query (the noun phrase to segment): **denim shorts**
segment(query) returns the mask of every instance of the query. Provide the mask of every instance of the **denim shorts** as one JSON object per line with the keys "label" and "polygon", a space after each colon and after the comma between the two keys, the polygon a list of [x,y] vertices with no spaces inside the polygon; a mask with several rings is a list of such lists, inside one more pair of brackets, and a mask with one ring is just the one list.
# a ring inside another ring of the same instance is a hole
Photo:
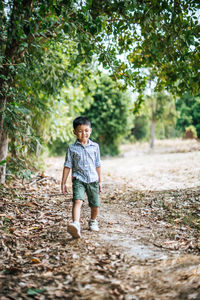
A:
{"label": "denim shorts", "polygon": [[85,200],[85,192],[87,196],[90,208],[91,207],[99,207],[100,205],[99,186],[99,182],[86,183],[79,180],[80,179],[73,178],[73,202],[75,202],[77,200]]}

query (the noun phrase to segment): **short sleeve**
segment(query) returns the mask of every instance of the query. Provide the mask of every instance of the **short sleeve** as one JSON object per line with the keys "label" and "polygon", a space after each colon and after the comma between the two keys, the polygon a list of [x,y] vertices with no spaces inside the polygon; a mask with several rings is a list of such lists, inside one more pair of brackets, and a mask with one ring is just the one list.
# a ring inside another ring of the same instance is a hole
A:
{"label": "short sleeve", "polygon": [[67,150],[66,155],[64,166],[65,167],[72,168],[72,159],[71,155],[70,146]]}
{"label": "short sleeve", "polygon": [[97,144],[96,158],[96,168],[101,166],[100,152],[99,145]]}

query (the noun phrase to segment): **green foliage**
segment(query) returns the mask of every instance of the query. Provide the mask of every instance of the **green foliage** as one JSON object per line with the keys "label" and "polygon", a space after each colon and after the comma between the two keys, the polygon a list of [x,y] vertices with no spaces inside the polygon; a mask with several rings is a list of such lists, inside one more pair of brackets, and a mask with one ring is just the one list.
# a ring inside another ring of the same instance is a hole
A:
{"label": "green foliage", "polygon": [[199,97],[191,96],[189,93],[185,94],[180,98],[178,100],[176,103],[176,107],[180,114],[176,124],[176,129],[182,133],[183,135],[185,132],[186,128],[192,125],[196,128],[198,138],[200,138],[200,124],[199,119],[200,121],[200,99]]}
{"label": "green foliage", "polygon": [[[83,66],[81,66],[74,69],[74,74],[76,74],[76,84],[73,86],[71,82],[68,82],[67,87],[63,87],[60,91],[60,95],[54,98],[51,114],[49,120],[49,124],[46,137],[46,141],[48,144],[49,153],[52,155],[61,155],[66,152],[67,146],[74,141],[73,127],[72,124],[74,118],[83,113],[85,109],[89,108],[89,107],[93,100],[92,98],[92,94],[95,87],[96,75],[92,74],[92,70],[89,71],[87,67],[86,71]],[[79,76],[81,76],[80,84],[79,81]],[[55,101],[56,98],[59,101]]]}
{"label": "green foliage", "polygon": [[[48,143],[51,154],[60,154],[61,152],[56,144],[60,143],[63,147],[63,151],[66,149],[65,144],[71,142],[73,137],[71,124],[74,117],[87,107],[91,101],[87,91],[88,89],[92,89],[90,82],[90,75],[91,71],[89,66],[82,65],[75,67],[71,71],[70,59],[71,53],[75,54],[74,43],[64,42],[61,44],[49,44],[42,57],[39,56],[34,58],[24,70],[23,66],[16,79],[16,83],[20,97],[17,102],[9,102],[4,113],[5,114],[4,123],[6,125],[10,139],[9,149],[12,156],[7,163],[10,172],[16,164],[11,163],[16,157],[20,160],[24,161],[24,159],[30,162],[29,158],[33,155],[35,161],[35,155],[39,155],[44,145]],[[80,98],[85,104],[79,104]],[[15,173],[19,174],[18,166]],[[68,46],[68,53],[64,52]]]}
{"label": "green foliage", "polygon": [[200,80],[199,71],[199,64],[200,59],[198,49],[200,45],[199,34],[199,1],[172,1],[165,0],[161,1],[138,1],[130,2],[126,1],[120,6],[121,16],[115,23],[113,15],[112,18],[114,23],[115,33],[113,36],[113,43],[109,42],[113,47],[111,51],[116,52],[127,53],[125,62],[115,62],[115,76],[129,81],[131,86],[141,92],[145,87],[150,77],[149,69],[154,73],[156,86],[155,91],[161,91],[166,88],[173,93],[181,94],[185,91],[189,90],[194,93],[198,93]]}
{"label": "green foliage", "polygon": [[147,113],[151,119],[152,121],[167,120],[168,120],[168,123],[172,123],[173,124],[176,117],[176,112],[174,98],[170,95],[163,91],[161,92],[152,93],[149,97],[149,95],[145,97],[145,103],[144,105]]}
{"label": "green foliage", "polygon": [[[15,73],[15,63],[29,64],[27,59],[32,59],[36,52],[42,52],[42,45],[45,40],[64,40],[73,39],[76,43],[79,54],[72,57],[72,66],[81,62],[90,63],[95,52],[105,68],[112,70],[113,78],[123,78],[125,82],[140,92],[145,88],[149,75],[144,73],[144,68],[152,69],[157,79],[156,89],[162,91],[165,87],[177,92],[190,89],[194,91],[199,89],[199,54],[196,50],[199,46],[199,24],[198,17],[199,1],[195,0],[191,2],[182,0],[178,1],[164,0],[158,3],[154,0],[148,1],[123,1],[113,0],[96,2],[88,0],[83,2],[77,1],[43,1],[39,0],[34,2],[28,1],[24,4],[23,0],[17,1],[3,1],[0,7],[1,23],[1,58],[4,68],[2,75],[5,80],[10,73],[13,80]],[[121,60],[117,55],[126,53],[125,60]]]}
{"label": "green foliage", "polygon": [[176,133],[175,132],[175,127],[176,121],[178,114],[176,110],[174,98],[170,95],[165,92],[158,92],[144,97],[144,101],[142,102],[140,110],[140,114],[135,116],[134,122],[134,126],[132,130],[134,136],[137,140],[144,139],[150,139],[150,127],[152,126],[152,122],[156,122],[156,126],[155,131],[156,137],[160,139],[164,138],[168,138],[175,137]]}
{"label": "green foliage", "polygon": [[[141,94],[153,72],[156,84],[155,90],[160,91],[166,88],[180,94],[184,91],[188,90],[193,93],[199,93],[199,86],[200,82],[199,69],[199,25],[198,17],[199,1],[173,1],[164,0],[160,2],[152,0],[148,1],[112,0],[105,1],[51,0],[26,1],[22,0],[13,1],[2,0],[0,4],[0,99],[0,138],[1,131],[8,132],[10,144],[9,148],[13,156],[28,155],[38,149],[38,145],[48,142],[52,145],[60,133],[60,142],[68,138],[61,123],[57,124],[57,116],[53,113],[57,108],[54,102],[63,100],[60,95],[64,86],[80,86],[80,82],[86,96],[87,86],[84,76],[89,78],[90,73],[87,68],[95,55],[104,68],[108,69],[114,79],[123,79],[124,86],[130,86]],[[71,106],[72,116],[79,114],[80,102],[72,104],[65,99],[66,105]],[[139,97],[139,106],[135,105],[136,109],[142,105],[143,98]],[[66,114],[67,124],[71,123],[70,114]],[[87,102],[90,96],[81,98]],[[27,150],[30,144],[32,151]]]}
{"label": "green foliage", "polygon": [[4,165],[6,162],[6,160],[2,160],[4,161],[0,161],[0,165]]}
{"label": "green foliage", "polygon": [[163,109],[163,113],[159,116],[161,117],[157,120],[156,129],[156,134],[157,138],[163,139],[167,138],[167,139],[176,137],[177,135],[175,128],[176,121],[178,117],[178,113],[176,109],[174,96],[173,98],[172,95],[165,95],[164,93],[163,98],[164,96]]}
{"label": "green foliage", "polygon": [[119,90],[116,85],[108,76],[104,75],[99,78],[96,88],[93,95],[93,100],[94,100],[89,109],[86,109],[83,114],[88,117],[91,121],[93,130],[91,138],[100,144],[101,152],[102,155],[115,155],[119,153],[120,137],[127,136],[130,130],[130,120],[131,112],[130,108],[131,104],[130,97],[126,94]]}
{"label": "green foliage", "polygon": [[147,116],[143,115],[139,116],[136,116],[134,120],[134,126],[131,131],[134,136],[136,140],[145,140],[147,137],[149,133],[149,120]]}

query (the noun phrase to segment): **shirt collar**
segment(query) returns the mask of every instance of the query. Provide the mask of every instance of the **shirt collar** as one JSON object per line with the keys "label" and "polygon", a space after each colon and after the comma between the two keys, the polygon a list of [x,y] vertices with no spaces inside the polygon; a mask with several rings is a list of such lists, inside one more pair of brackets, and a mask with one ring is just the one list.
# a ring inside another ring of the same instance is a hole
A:
{"label": "shirt collar", "polygon": [[[89,138],[88,143],[85,147],[93,145],[94,144]],[[75,143],[75,145],[80,144],[82,147],[83,145],[79,142],[78,138]]]}

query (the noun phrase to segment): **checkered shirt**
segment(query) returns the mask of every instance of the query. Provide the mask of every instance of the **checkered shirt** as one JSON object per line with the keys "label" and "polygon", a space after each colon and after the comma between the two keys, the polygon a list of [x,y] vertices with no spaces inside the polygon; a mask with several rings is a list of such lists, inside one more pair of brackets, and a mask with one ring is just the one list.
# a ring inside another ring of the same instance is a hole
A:
{"label": "checkered shirt", "polygon": [[90,183],[93,182],[98,181],[98,175],[96,169],[97,167],[101,166],[100,153],[99,146],[97,143],[93,142],[90,140],[88,140],[88,145],[84,146],[77,140],[74,144],[70,145],[67,150],[64,166],[72,169],[72,176],[86,183]]}

